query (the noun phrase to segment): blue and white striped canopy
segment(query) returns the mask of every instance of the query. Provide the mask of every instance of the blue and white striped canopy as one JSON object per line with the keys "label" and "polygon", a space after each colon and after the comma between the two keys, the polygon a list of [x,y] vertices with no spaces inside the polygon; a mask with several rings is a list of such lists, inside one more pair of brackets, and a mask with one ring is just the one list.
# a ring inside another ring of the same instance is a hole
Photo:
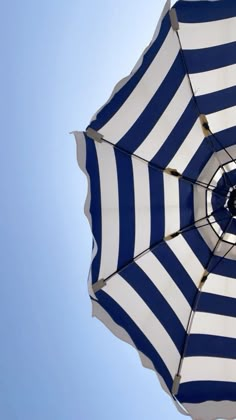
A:
{"label": "blue and white striped canopy", "polygon": [[170,10],[170,1],[167,1],[152,41],[129,76],[118,83],[108,101],[93,118],[85,132],[75,132],[79,165],[87,176],[88,190],[85,211],[90,223],[93,237],[92,263],[89,278],[89,288],[94,314],[115,334],[136,348],[144,365],[155,370],[163,387],[171,396],[179,409],[195,419],[209,420],[219,418],[232,419],[236,417],[236,160],[236,0],[195,1],[179,0]]}

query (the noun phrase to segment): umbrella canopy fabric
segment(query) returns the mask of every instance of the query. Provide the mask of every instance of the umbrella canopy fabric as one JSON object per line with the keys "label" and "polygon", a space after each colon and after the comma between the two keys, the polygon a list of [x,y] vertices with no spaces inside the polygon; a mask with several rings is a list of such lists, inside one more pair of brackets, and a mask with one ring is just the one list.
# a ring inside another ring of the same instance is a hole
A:
{"label": "umbrella canopy fabric", "polygon": [[195,419],[236,418],[236,194],[236,85],[236,4],[235,0],[191,1],[178,1],[171,10],[167,1],[153,38],[129,76],[118,83],[108,101],[93,118],[85,132],[75,132],[78,161],[88,180],[88,194],[85,206],[85,212],[90,222],[93,238],[92,262],[89,277],[89,288],[94,314],[117,336],[133,345],[139,353],[143,365],[155,370],[165,391],[169,393],[181,410]]}

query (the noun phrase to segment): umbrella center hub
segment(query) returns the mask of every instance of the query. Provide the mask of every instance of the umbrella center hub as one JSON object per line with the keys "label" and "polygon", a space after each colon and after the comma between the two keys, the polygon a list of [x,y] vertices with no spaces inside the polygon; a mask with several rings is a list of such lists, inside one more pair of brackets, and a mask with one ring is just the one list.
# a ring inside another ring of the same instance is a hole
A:
{"label": "umbrella center hub", "polygon": [[228,208],[232,215],[232,216],[236,216],[236,189],[233,189],[230,194],[228,202]]}

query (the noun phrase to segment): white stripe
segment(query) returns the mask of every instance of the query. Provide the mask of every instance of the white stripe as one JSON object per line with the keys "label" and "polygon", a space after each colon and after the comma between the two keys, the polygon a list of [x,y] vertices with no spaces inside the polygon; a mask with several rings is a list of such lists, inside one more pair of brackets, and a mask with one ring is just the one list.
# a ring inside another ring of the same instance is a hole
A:
{"label": "white stripe", "polygon": [[[236,106],[232,106],[234,107],[227,108],[217,112],[210,114],[207,115],[207,119],[209,124],[209,126],[212,132],[215,133],[219,132],[228,128],[234,127],[235,125]],[[229,160],[229,155],[228,158]]]}
{"label": "white stripe", "polygon": [[202,275],[203,275],[204,269],[202,265],[195,254],[182,235],[180,235],[168,242],[168,245],[176,256],[197,287],[199,286]]}
{"label": "white stripe", "polygon": [[180,290],[172,278],[152,252],[150,252],[144,256],[137,261],[137,263],[146,274],[155,286],[159,291],[178,317],[184,328],[186,328],[191,308],[189,304]]}
{"label": "white stripe", "polygon": [[183,363],[181,374],[181,384],[186,382],[195,381],[218,381],[235,382],[236,374],[236,360],[223,358],[211,357],[185,357]]}
{"label": "white stripe", "polygon": [[177,178],[166,173],[163,173],[164,192],[165,214],[165,237],[179,230],[180,226],[179,202],[179,182]]}
{"label": "white stripe", "polygon": [[117,170],[114,149],[105,143],[101,143],[95,142],[99,168],[100,180],[101,202],[101,210],[102,218],[101,222],[102,230],[101,261],[99,278],[105,278],[114,272],[117,268],[119,245],[119,210],[118,191]]}
{"label": "white stripe", "polygon": [[204,286],[204,291],[222,296],[231,297],[236,299],[236,281],[234,278],[226,277],[219,275],[214,274],[210,274],[208,277],[207,281]]}
{"label": "white stripe", "polygon": [[150,309],[138,294],[121,276],[117,274],[109,280],[103,290],[105,292],[115,300],[120,306],[130,317],[147,338],[159,354],[173,378],[176,373],[176,369],[177,369],[180,357],[178,350],[163,326]]}
{"label": "white stripe", "polygon": [[189,163],[201,144],[204,139],[203,133],[200,121],[198,118],[190,131],[185,139],[179,148],[177,152],[168,165],[170,167],[175,169],[182,174],[186,167]]}
{"label": "white stripe", "polygon": [[231,87],[235,85],[236,64],[205,72],[193,74],[190,75],[191,81],[195,92],[196,90],[196,96],[204,95]]}
{"label": "white stripe", "polygon": [[216,186],[218,182],[220,179],[221,178],[224,176],[224,171],[222,167],[220,168],[219,169],[214,176],[214,177],[211,181],[211,185],[212,185]]}
{"label": "white stripe", "polygon": [[[194,404],[186,403],[183,404],[186,409],[190,414],[193,419],[205,420],[224,419],[231,419],[231,420],[236,418],[236,406],[235,401],[206,401],[208,402]],[[214,0],[219,1],[221,0]]]}
{"label": "white stripe", "polygon": [[223,337],[227,337],[236,338],[236,318],[232,317],[215,314],[200,312],[195,312],[191,329],[191,334],[203,334],[219,336]]}
{"label": "white stripe", "polygon": [[113,143],[117,143],[130,128],[139,117],[161,84],[168,73],[179,51],[179,46],[176,35],[171,28],[160,50],[140,81],[122,106],[118,111],[99,131],[107,139]]}
{"label": "white stripe", "polygon": [[137,255],[146,249],[150,246],[151,217],[150,210],[150,192],[149,173],[149,169],[147,164],[134,157],[132,159],[133,170],[134,188],[135,210],[135,246],[134,255]]}
{"label": "white stripe", "polygon": [[236,163],[234,162],[230,162],[226,164],[225,167],[226,172],[229,172],[236,169]]}
{"label": "white stripe", "polygon": [[192,50],[196,49],[207,48],[225,44],[236,41],[236,18],[234,17],[232,18],[224,19],[211,22],[207,22],[192,24],[194,23],[184,23],[180,22],[180,28],[178,32],[180,37],[183,49],[187,49]]}
{"label": "white stripe", "polygon": [[181,84],[170,102],[162,115],[146,138],[140,146],[136,149],[135,154],[136,154],[150,161],[155,155],[164,143],[182,115],[191,99],[192,95],[187,77],[185,76]]}

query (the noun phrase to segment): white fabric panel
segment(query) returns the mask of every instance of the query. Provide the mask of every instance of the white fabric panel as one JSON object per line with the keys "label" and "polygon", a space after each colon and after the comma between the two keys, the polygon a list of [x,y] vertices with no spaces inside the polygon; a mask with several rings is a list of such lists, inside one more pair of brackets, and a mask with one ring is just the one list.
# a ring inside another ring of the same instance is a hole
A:
{"label": "white fabric panel", "polygon": [[189,315],[191,311],[191,307],[180,290],[175,283],[172,278],[159,261],[152,252],[145,255],[136,262],[140,267],[147,275],[171,307],[182,324],[185,329],[188,322]]}
{"label": "white fabric panel", "polygon": [[179,119],[185,110],[188,104],[191,99],[192,95],[189,83],[187,76],[185,76],[180,86],[167,107],[161,117],[148,135],[143,143],[136,149],[135,154],[141,156],[147,160],[150,161],[155,155],[164,143],[177,123]]}
{"label": "white fabric panel", "polygon": [[[203,420],[224,419],[222,418],[231,420],[235,419],[236,407],[236,403],[229,401],[207,401],[207,402],[196,404],[191,404],[185,403],[183,405],[190,414],[193,420]],[[210,1],[221,1],[219,0],[207,0]],[[194,0],[187,0],[192,1]]]}
{"label": "white fabric panel", "polygon": [[216,69],[202,73],[191,74],[190,76],[192,84],[198,96],[207,94],[228,88],[234,86],[235,84],[236,64],[229,66]]}
{"label": "white fabric panel", "polygon": [[227,337],[236,338],[236,318],[232,317],[215,314],[209,313],[199,312],[195,312],[191,328],[191,334],[201,334],[214,335],[223,337]]}
{"label": "white fabric panel", "polygon": [[199,286],[204,270],[204,268],[182,235],[180,235],[168,242],[168,245],[176,256],[197,287]]}
{"label": "white fabric panel", "polygon": [[[235,126],[235,124],[236,106],[232,106],[234,107],[227,108],[217,112],[210,114],[207,115],[207,118],[209,125],[210,128],[213,133],[217,133],[218,132]],[[229,160],[229,155],[228,158]]]}
{"label": "white fabric panel", "polygon": [[147,249],[150,245],[151,218],[150,209],[150,193],[149,172],[148,165],[142,161],[138,160],[137,158],[133,157],[132,159],[134,186],[135,212],[135,245],[134,254],[135,256]]}
{"label": "white fabric panel", "polygon": [[234,162],[229,162],[229,163],[225,165],[225,168],[226,172],[229,172],[236,169],[236,163]]}
{"label": "white fabric panel", "polygon": [[200,121],[198,118],[187,136],[175,155],[169,163],[168,166],[175,169],[180,173],[183,173],[187,166],[199,147],[204,139],[204,137]]}
{"label": "white fabric panel", "polygon": [[213,357],[187,357],[183,359],[183,364],[181,372],[181,384],[192,381],[218,381],[235,382],[236,374],[236,360],[223,358]]}
{"label": "white fabric panel", "polygon": [[206,292],[215,294],[223,296],[235,298],[236,300],[236,281],[234,278],[226,277],[219,275],[214,274],[210,274],[208,277],[207,281],[204,286],[204,291]]}
{"label": "white fabric panel", "polygon": [[175,177],[166,173],[163,173],[164,192],[165,214],[165,237],[179,230],[180,226],[179,201],[179,183],[178,178]]}
{"label": "white fabric panel", "polygon": [[187,49],[192,50],[196,49],[212,47],[229,43],[235,41],[236,37],[236,17],[231,18],[209,22],[205,22],[196,24],[179,22],[180,29],[178,31],[183,49]]}
{"label": "white fabric panel", "polygon": [[147,70],[138,84],[122,106],[118,111],[99,131],[105,138],[113,143],[117,143],[130,128],[139,117],[163,81],[172,65],[179,51],[179,46],[178,41],[174,32],[171,27],[166,39],[155,58]]}
{"label": "white fabric panel", "polygon": [[117,268],[119,245],[119,209],[118,190],[117,171],[114,150],[109,144],[95,142],[99,168],[100,178],[101,202],[102,224],[101,222],[102,230],[102,236],[101,259],[99,278],[105,278],[115,272]]}
{"label": "white fabric panel", "polygon": [[166,365],[173,378],[176,373],[180,357],[178,350],[165,329],[147,305],[137,293],[120,275],[117,274],[108,281],[106,286],[102,290],[113,298],[131,318],[153,346],[155,348]]}

